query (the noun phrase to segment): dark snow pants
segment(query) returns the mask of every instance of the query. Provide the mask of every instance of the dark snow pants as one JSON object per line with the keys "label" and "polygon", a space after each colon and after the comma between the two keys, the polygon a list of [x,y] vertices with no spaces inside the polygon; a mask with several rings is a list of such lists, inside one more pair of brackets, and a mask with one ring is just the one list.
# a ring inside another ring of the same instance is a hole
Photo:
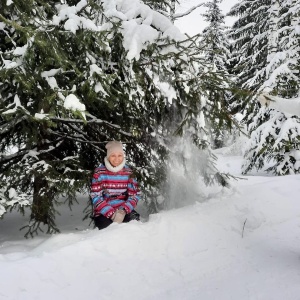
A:
{"label": "dark snow pants", "polygon": [[[105,228],[112,224],[113,222],[112,220],[102,215],[101,215],[94,218],[94,223],[96,227],[100,230]],[[135,220],[139,221],[140,219],[140,215],[134,210],[130,213],[125,215],[123,222],[123,223],[127,223],[133,220]]]}

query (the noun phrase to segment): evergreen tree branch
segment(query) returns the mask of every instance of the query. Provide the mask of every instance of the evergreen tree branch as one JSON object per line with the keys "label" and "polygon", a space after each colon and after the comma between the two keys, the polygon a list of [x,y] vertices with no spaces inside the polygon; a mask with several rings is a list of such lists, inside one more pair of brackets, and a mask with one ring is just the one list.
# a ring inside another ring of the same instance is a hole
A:
{"label": "evergreen tree branch", "polygon": [[11,26],[17,30],[22,32],[24,33],[28,33],[30,30],[22,26],[16,22],[15,21],[11,21],[6,18],[0,13],[0,21],[2,21],[6,24],[10,26]]}
{"label": "evergreen tree branch", "polygon": [[28,154],[30,150],[19,150],[19,151],[13,154],[9,155],[1,155],[0,158],[0,163],[3,164],[9,162],[13,160],[15,161],[16,159],[19,160],[21,160],[17,158],[22,157],[27,154]]}
{"label": "evergreen tree branch", "polygon": [[28,117],[27,115],[23,115],[22,117],[14,119],[14,121],[9,123],[7,123],[1,122],[4,124],[1,124],[0,129],[0,135],[3,135],[10,132],[17,124],[27,119]]}
{"label": "evergreen tree branch", "polygon": [[103,150],[96,146],[98,143],[99,145],[107,143],[107,141],[103,142],[100,142],[88,140],[84,138],[82,139],[78,136],[70,135],[69,133],[65,133],[65,134],[54,132],[56,131],[49,130],[50,133],[54,135],[58,136],[64,139],[67,139],[75,141],[81,143],[91,144],[94,148],[101,152]]}
{"label": "evergreen tree branch", "polygon": [[121,129],[121,126],[114,124],[111,123],[107,121],[98,119],[95,117],[89,114],[87,114],[85,115],[94,118],[90,120],[71,119],[61,118],[53,117],[49,117],[49,120],[56,122],[63,123],[68,124],[66,123],[85,124],[102,124],[112,129],[117,130],[120,134],[131,137],[133,135],[130,133],[126,132]]}

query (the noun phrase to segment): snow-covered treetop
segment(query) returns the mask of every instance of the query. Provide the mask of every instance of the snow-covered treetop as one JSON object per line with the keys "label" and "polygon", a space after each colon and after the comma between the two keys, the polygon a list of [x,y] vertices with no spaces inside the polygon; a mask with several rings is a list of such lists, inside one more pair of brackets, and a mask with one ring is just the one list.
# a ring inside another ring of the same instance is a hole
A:
{"label": "snow-covered treetop", "polygon": [[[168,38],[175,41],[182,41],[186,39],[186,35],[182,34],[178,28],[165,16],[158,12],[153,10],[147,5],[137,0],[125,1],[127,0],[102,0],[103,13],[105,20],[101,25],[97,24],[93,21],[82,16],[78,16],[78,12],[87,4],[87,0],[81,0],[76,6],[60,5],[57,6],[58,14],[54,16],[52,21],[53,25],[58,25],[62,22],[64,22],[64,29],[75,33],[77,30],[82,28],[94,31],[104,31],[112,28],[112,23],[119,21],[122,29],[121,32],[124,38],[123,43],[124,48],[128,51],[127,57],[129,60],[134,59],[139,59],[141,51],[149,45],[160,39]],[[176,46],[170,50],[177,52]]]}

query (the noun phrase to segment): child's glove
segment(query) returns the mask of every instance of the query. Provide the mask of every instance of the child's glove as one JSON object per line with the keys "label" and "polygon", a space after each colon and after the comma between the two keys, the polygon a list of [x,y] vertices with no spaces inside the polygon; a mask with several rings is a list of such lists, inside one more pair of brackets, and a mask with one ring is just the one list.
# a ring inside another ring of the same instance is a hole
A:
{"label": "child's glove", "polygon": [[120,224],[121,223],[122,223],[126,214],[125,210],[121,209],[118,209],[114,214],[111,219],[112,219],[112,221]]}

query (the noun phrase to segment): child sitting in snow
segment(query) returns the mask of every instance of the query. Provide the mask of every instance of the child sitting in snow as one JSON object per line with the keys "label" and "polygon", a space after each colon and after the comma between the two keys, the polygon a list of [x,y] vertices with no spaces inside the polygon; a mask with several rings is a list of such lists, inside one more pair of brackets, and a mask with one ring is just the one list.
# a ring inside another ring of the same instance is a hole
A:
{"label": "child sitting in snow", "polygon": [[137,182],[132,176],[132,170],[124,163],[126,162],[123,149],[122,143],[117,141],[112,141],[107,143],[106,147],[107,151],[107,155],[104,160],[104,163],[97,167],[93,176],[91,187],[91,195],[93,207],[93,214],[95,225],[99,229],[105,228],[114,222],[118,223],[127,222],[134,220],[139,220],[139,214],[134,210],[140,198],[140,194]]}

